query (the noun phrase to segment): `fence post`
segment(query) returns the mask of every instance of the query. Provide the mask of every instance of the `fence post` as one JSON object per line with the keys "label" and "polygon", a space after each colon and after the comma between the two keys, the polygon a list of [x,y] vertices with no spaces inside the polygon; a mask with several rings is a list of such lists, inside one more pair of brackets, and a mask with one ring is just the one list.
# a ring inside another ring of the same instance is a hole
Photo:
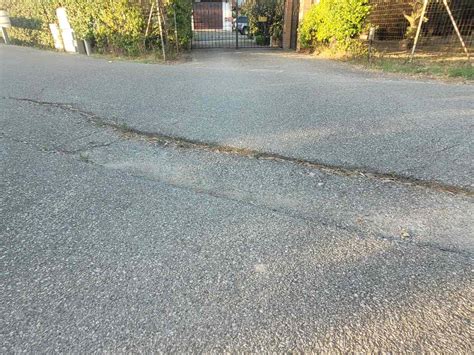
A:
{"label": "fence post", "polygon": [[414,53],[415,53],[416,47],[421,30],[427,6],[429,0],[424,0],[423,6],[416,34],[413,45],[410,57],[410,63],[413,59]]}
{"label": "fence post", "polygon": [[238,49],[238,19],[239,15],[238,6],[238,0],[236,0],[236,17],[235,24],[236,40],[236,49]]}
{"label": "fence post", "polygon": [[151,5],[148,19],[145,33],[145,39],[148,35],[149,30],[151,23],[152,17],[154,5],[154,2],[152,2]]}
{"label": "fence post", "polygon": [[2,36],[4,40],[4,43],[8,45],[9,43],[10,45],[10,42],[7,30],[5,27],[1,27]]}
{"label": "fence post", "polygon": [[157,0],[157,1],[158,21],[160,33],[160,37],[162,50],[163,60],[166,61],[166,56],[165,43],[164,39],[162,22],[161,17],[162,14],[160,5],[159,0]]}
{"label": "fence post", "polygon": [[373,42],[375,38],[375,27],[370,27],[368,35],[368,60],[370,64],[372,61],[372,48]]}
{"label": "fence post", "polygon": [[448,14],[454,27],[456,33],[460,41],[464,51],[466,54],[469,61],[470,59],[470,55],[462,37],[454,18],[446,0],[443,0],[443,2],[446,8]]}
{"label": "fence post", "polygon": [[176,4],[174,2],[173,6],[174,18],[174,30],[175,34],[176,48],[176,53],[180,52],[179,51],[178,35],[177,24],[176,8]]}
{"label": "fence post", "polygon": [[2,36],[4,40],[5,44],[10,44],[9,36],[8,35],[7,28],[11,28],[11,23],[8,12],[4,10],[0,10],[0,25]]}

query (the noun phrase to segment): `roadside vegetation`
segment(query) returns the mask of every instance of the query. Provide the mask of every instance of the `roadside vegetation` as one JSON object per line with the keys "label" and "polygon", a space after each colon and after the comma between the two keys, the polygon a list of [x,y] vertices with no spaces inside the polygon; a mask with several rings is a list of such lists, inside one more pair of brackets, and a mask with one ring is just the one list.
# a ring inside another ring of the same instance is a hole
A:
{"label": "roadside vegetation", "polygon": [[345,61],[365,68],[412,75],[448,78],[461,78],[465,80],[474,80],[474,72],[473,63],[469,61],[463,53],[459,54],[459,49],[435,47],[428,51],[418,51],[413,61],[409,61],[409,54],[414,42],[417,27],[419,22],[428,23],[435,29],[446,15],[436,17],[429,22],[427,17],[421,18],[422,1],[414,0],[408,12],[403,12],[402,22],[406,27],[392,43],[395,47],[378,51],[374,45],[369,52],[368,32],[373,26],[380,39],[387,30],[371,24],[371,18],[374,5],[370,5],[368,0],[323,0],[312,6],[299,26],[299,36],[300,50],[320,57]]}
{"label": "roadside vegetation", "polygon": [[[241,14],[247,16],[249,21],[250,32],[249,35],[255,37],[257,45],[267,45],[272,44],[279,47],[281,44],[283,32],[284,2],[283,0],[246,0],[243,4],[240,10]],[[260,19],[266,19],[262,23]]]}
{"label": "roadside vegetation", "polygon": [[362,55],[366,50],[366,46],[362,44],[359,38],[362,32],[367,30],[366,18],[368,17],[370,11],[370,7],[367,0],[322,0],[317,4],[313,5],[301,23],[299,32],[301,48],[308,50],[324,50],[335,54],[340,53],[350,53],[356,55]]}
{"label": "roadside vegetation", "polygon": [[[131,57],[148,56],[156,51],[155,57],[159,57],[161,50],[161,33],[158,25],[156,8],[149,24],[149,17],[150,9],[140,6],[138,2],[126,0],[42,0],[0,0],[0,8],[9,11],[13,27],[9,31],[12,43],[47,48],[55,48],[48,24],[57,22],[55,11],[60,5],[67,9],[68,17],[77,39],[89,41],[97,53],[102,54]],[[191,39],[191,17],[192,5],[190,1],[184,0],[162,0],[164,17],[163,32],[167,53],[171,58],[176,55],[176,51],[187,47]],[[176,14],[176,33],[174,22]]]}
{"label": "roadside vegetation", "polygon": [[407,57],[402,58],[392,57],[387,58],[379,58],[375,59],[369,63],[367,59],[355,58],[349,60],[350,63],[361,65],[369,69],[381,70],[387,72],[407,74],[411,75],[426,76],[444,78],[458,78],[466,80],[474,80],[474,66],[464,58],[452,59],[454,58],[439,58],[435,59],[429,58],[417,58],[412,61],[414,62],[409,62]]}

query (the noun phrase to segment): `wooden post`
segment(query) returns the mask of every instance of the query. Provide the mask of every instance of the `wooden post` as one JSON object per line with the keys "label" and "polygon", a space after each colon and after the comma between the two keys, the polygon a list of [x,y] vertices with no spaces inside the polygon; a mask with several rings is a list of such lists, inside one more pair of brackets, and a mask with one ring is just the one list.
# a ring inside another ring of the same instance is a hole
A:
{"label": "wooden post", "polygon": [[464,51],[466,54],[469,61],[470,59],[470,55],[468,50],[465,44],[457,25],[450,9],[448,5],[447,0],[443,0],[443,2],[445,6],[452,23],[454,27],[456,33],[460,41]]}
{"label": "wooden post", "polygon": [[372,61],[372,48],[373,42],[375,38],[375,27],[370,27],[368,35],[368,60],[370,64]]}
{"label": "wooden post", "polygon": [[414,41],[410,57],[410,63],[413,59],[414,53],[415,53],[416,47],[421,30],[422,24],[423,24],[424,16],[426,12],[427,5],[429,0],[424,0],[421,15],[417,29],[416,35]]}
{"label": "wooden post", "polygon": [[177,24],[176,8],[176,4],[173,4],[174,20],[174,29],[175,35],[176,49],[176,53],[180,52],[179,51],[178,35]]}
{"label": "wooden post", "polygon": [[152,1],[149,15],[146,29],[145,33],[145,37],[147,37],[149,30],[151,22],[153,10],[154,8],[154,4]]}
{"label": "wooden post", "polygon": [[161,12],[161,8],[159,2],[159,0],[157,0],[158,19],[160,33],[160,37],[162,50],[163,60],[166,61],[166,54],[164,37],[163,32],[164,32],[163,29],[161,17],[162,13]]}
{"label": "wooden post", "polygon": [[5,44],[10,44],[9,36],[8,35],[7,28],[6,28],[2,26],[1,29],[2,34]]}

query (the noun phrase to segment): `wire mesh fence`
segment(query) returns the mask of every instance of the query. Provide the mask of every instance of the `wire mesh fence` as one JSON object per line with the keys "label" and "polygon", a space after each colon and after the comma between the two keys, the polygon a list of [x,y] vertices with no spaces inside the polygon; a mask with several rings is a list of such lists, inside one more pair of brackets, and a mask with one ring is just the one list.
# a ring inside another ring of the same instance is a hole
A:
{"label": "wire mesh fence", "polygon": [[474,0],[371,0],[372,9],[369,19],[371,25],[375,27],[375,36],[372,43],[376,55],[391,56],[405,56],[410,55],[415,47],[414,53],[416,57],[457,57],[466,59],[472,51],[474,22]]}

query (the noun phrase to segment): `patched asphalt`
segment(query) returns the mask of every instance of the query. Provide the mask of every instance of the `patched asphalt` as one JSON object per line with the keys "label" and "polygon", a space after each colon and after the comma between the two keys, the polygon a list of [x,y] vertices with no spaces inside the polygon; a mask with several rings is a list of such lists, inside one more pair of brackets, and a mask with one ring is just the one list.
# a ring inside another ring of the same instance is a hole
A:
{"label": "patched asphalt", "polygon": [[34,99],[49,102],[66,103],[143,131],[156,132],[225,145],[250,148],[333,165],[361,168],[473,188],[473,160],[464,158],[472,154],[472,118],[474,114],[474,86],[470,84],[448,83],[431,80],[411,79],[356,70],[347,65],[295,55],[290,52],[267,50],[218,51],[208,50],[195,51],[190,62],[176,65],[159,65],[103,60],[16,47],[1,47],[2,81],[8,83],[0,88],[2,96]]}

